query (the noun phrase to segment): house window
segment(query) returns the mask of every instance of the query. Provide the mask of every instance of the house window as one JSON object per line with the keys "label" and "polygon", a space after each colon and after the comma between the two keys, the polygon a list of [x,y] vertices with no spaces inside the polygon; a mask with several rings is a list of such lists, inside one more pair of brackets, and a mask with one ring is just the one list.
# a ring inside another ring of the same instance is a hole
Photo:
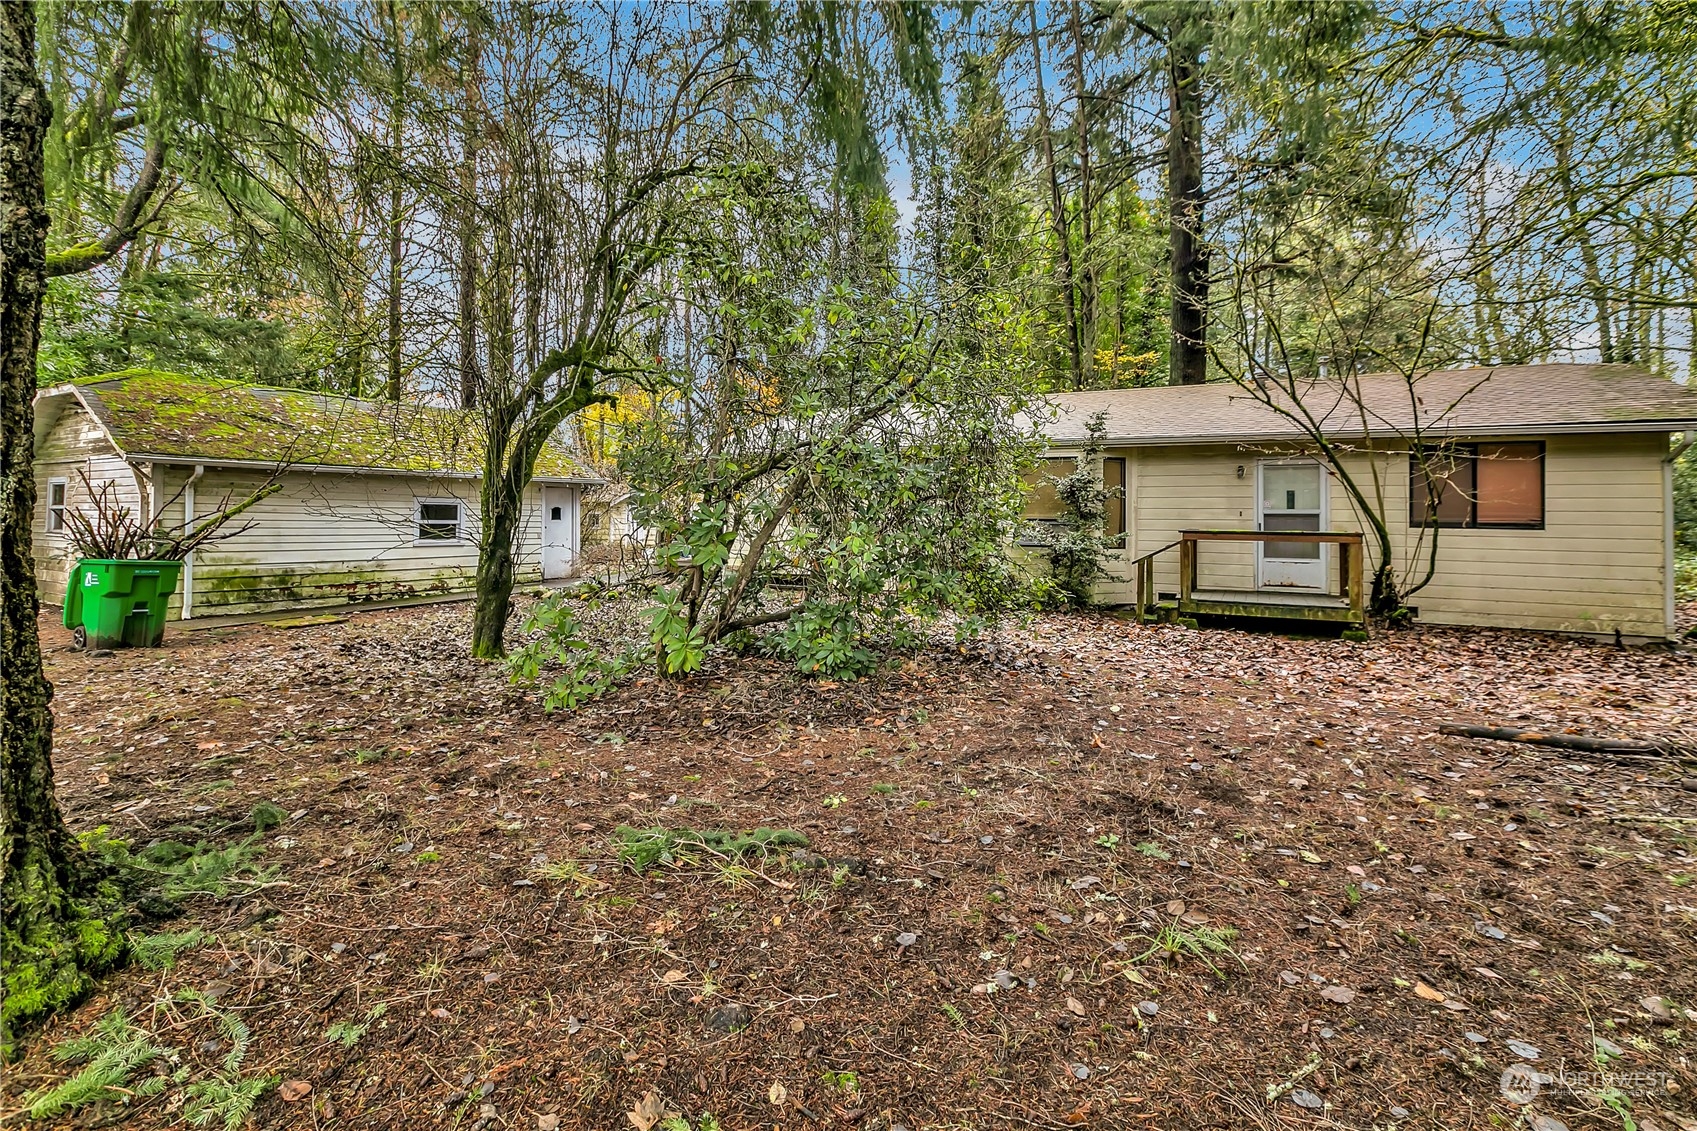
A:
{"label": "house window", "polygon": [[66,525],[66,513],[68,480],[56,477],[48,480],[47,491],[46,530],[53,533],[64,532]]}
{"label": "house window", "polygon": [[1073,474],[1076,469],[1076,460],[1070,457],[1044,459],[1021,474],[1027,490],[1024,517],[1027,524],[1027,534],[1021,537],[1021,545],[1035,546],[1044,544],[1040,532],[1057,526],[1064,508],[1056,490],[1058,480]]}
{"label": "house window", "polygon": [[462,540],[462,502],[455,500],[420,499],[416,504],[416,539],[418,543],[437,542],[458,542]]}
{"label": "house window", "polygon": [[1123,549],[1126,545],[1127,495],[1127,460],[1122,457],[1110,457],[1102,460],[1104,497],[1104,537],[1109,548]]}
{"label": "house window", "polygon": [[1410,525],[1418,527],[1542,529],[1544,522],[1544,446],[1542,442],[1456,444],[1428,457],[1424,467],[1418,455],[1411,455]]}
{"label": "house window", "polygon": [[1072,457],[1041,459],[1036,466],[1025,471],[1022,476],[1028,491],[1024,516],[1028,521],[1054,521],[1060,517],[1063,507],[1056,489],[1057,481],[1074,473],[1077,463]]}

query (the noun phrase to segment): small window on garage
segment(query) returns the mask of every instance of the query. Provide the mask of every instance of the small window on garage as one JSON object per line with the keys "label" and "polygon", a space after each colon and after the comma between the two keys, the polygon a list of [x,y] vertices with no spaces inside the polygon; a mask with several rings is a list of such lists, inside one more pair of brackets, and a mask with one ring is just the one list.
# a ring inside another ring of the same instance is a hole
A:
{"label": "small window on garage", "polygon": [[1108,548],[1122,549],[1126,547],[1127,503],[1127,460],[1123,457],[1109,457],[1102,460],[1104,497],[1104,537]]}
{"label": "small window on garage", "polygon": [[459,500],[432,499],[419,499],[416,504],[416,539],[419,543],[436,542],[459,542],[463,540],[463,506]]}
{"label": "small window on garage", "polygon": [[68,481],[65,477],[55,477],[48,480],[47,489],[46,530],[55,533],[64,531],[66,527],[66,516]]}

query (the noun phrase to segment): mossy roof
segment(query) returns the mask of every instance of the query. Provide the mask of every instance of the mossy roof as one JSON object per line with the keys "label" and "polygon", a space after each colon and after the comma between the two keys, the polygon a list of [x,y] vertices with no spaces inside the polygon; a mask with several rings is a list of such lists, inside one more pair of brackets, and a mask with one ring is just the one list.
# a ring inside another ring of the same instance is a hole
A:
{"label": "mossy roof", "polygon": [[[307,467],[341,467],[389,472],[478,476],[482,471],[484,447],[482,420],[479,413],[410,403],[367,400],[309,391],[203,379],[152,370],[132,369],[73,381],[78,397],[101,422],[125,456]],[[598,481],[557,444],[549,442],[536,462],[536,478]]]}

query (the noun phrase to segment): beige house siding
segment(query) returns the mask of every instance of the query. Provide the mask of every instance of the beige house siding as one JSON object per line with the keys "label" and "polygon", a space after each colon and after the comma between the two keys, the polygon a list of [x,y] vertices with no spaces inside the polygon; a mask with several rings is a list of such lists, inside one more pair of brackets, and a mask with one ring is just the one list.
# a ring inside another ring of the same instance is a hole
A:
{"label": "beige house siding", "polygon": [[[1668,637],[1673,630],[1667,619],[1667,503],[1662,462],[1669,448],[1665,432],[1613,435],[1552,436],[1546,439],[1545,472],[1546,500],[1544,530],[1442,530],[1438,540],[1438,568],[1432,583],[1412,598],[1422,621],[1622,635],[1637,637]],[[1405,503],[1396,529],[1404,548],[1411,543]]]}
{"label": "beige house siding", "polygon": [[[180,618],[184,591],[192,588],[191,616],[238,614],[464,592],[473,588],[477,563],[478,485],[473,479],[297,471],[282,476],[282,490],[255,505],[231,524],[252,528],[192,554],[169,614]],[[46,483],[51,475],[69,478],[68,504],[87,502],[75,469],[85,468],[95,485],[108,478],[117,484],[122,501],[139,515],[158,504],[168,526],[182,523],[191,466],[128,465],[85,411],[74,406],[63,413],[39,446],[35,544],[38,585],[44,602],[59,604],[74,557],[65,536],[47,533]],[[195,514],[201,517],[245,498],[267,480],[263,473],[208,467],[194,486]],[[415,504],[418,499],[461,500],[463,537],[459,543],[416,543]],[[528,487],[516,549],[519,582],[540,580],[541,484]]]}
{"label": "beige house siding", "polygon": [[[1411,598],[1423,622],[1661,638],[1668,637],[1668,505],[1662,461],[1668,449],[1666,432],[1553,436],[1545,437],[1545,529],[1444,529],[1437,532],[1438,564],[1434,581]],[[1128,521],[1132,551],[1109,556],[1110,578],[1098,586],[1098,598],[1110,604],[1133,601],[1131,560],[1173,542],[1184,529],[1252,529],[1255,524],[1256,461],[1301,454],[1295,446],[1244,446],[1224,444],[1111,449],[1129,459]],[[1397,566],[1404,576],[1417,576],[1416,559],[1429,551],[1432,532],[1409,527],[1409,459],[1405,449],[1353,456],[1344,466],[1365,491],[1383,498]],[[1254,545],[1225,543],[1202,546],[1197,580],[1200,588],[1245,589],[1254,586]],[[1359,532],[1366,528],[1342,483],[1329,476],[1330,529]],[[1156,591],[1170,593],[1178,589],[1176,550],[1156,557]],[[1329,573],[1334,592],[1338,580],[1335,550]],[[1369,578],[1378,552],[1369,544]]]}

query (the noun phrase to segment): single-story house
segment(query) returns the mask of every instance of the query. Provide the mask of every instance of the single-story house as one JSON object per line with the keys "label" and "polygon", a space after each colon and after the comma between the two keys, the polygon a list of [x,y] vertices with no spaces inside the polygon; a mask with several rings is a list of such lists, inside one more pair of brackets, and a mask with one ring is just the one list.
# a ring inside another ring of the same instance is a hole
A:
{"label": "single-story house", "polygon": [[[483,444],[478,413],[196,378],[147,370],[126,370],[42,390],[35,404],[35,562],[43,601],[59,603],[74,559],[65,511],[90,508],[89,489],[105,484],[133,516],[175,527],[240,502],[274,478],[280,487],[229,524],[245,531],[190,553],[170,612],[173,617],[260,613],[274,610],[444,595],[472,589],[476,574]],[[580,553],[579,494],[604,481],[580,467],[568,452],[550,442],[537,462],[534,482],[526,490],[516,552],[521,582],[570,575]]]}
{"label": "single-story house", "polygon": [[[1420,622],[1595,634],[1634,640],[1666,640],[1674,635],[1672,462],[1697,436],[1697,390],[1627,365],[1543,364],[1432,372],[1411,383],[1400,374],[1377,374],[1304,386],[1298,399],[1341,453],[1339,464],[1386,520],[1397,574],[1418,581],[1435,558],[1431,581],[1408,599]],[[1118,538],[1095,596],[1108,605],[1188,600],[1187,610],[1340,619],[1345,558],[1353,554],[1357,593],[1379,563],[1375,537],[1348,542],[1369,527],[1359,506],[1301,426],[1236,382],[1056,394],[1046,431],[1048,471],[1029,497],[1027,518],[1041,524],[1059,514],[1051,480],[1074,470],[1092,418],[1101,415],[1108,537]],[[1293,532],[1294,539],[1276,542],[1228,532]],[[1138,592],[1140,570],[1153,582]]]}

